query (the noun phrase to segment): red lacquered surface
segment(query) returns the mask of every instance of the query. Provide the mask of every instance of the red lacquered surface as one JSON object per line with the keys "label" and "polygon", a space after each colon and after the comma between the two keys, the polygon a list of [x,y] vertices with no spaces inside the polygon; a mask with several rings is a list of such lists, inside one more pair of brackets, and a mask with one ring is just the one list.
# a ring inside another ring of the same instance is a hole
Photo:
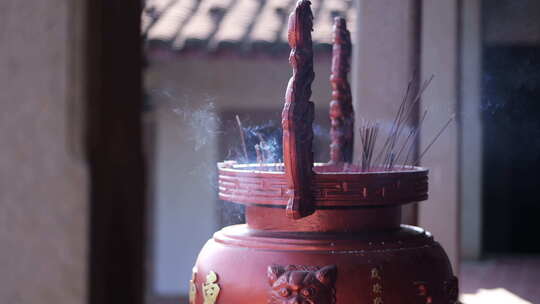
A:
{"label": "red lacquered surface", "polygon": [[[346,170],[327,164],[315,164],[310,190],[314,203],[314,209],[328,207],[353,207],[390,205],[403,204],[420,201],[427,199],[428,170],[418,167],[409,167],[399,171],[362,172],[354,165],[348,166]],[[257,205],[287,206],[289,194],[289,187],[286,181],[286,174],[282,170],[283,166],[279,164],[236,164],[231,162],[218,163],[219,179],[219,197],[224,200],[242,204]]]}
{"label": "red lacquered surface", "polygon": [[[246,205],[247,224],[228,227],[216,233],[203,249],[197,261],[195,285],[199,289],[209,271],[218,273],[221,290],[216,303],[308,303],[316,304],[337,303],[379,304],[384,303],[452,303],[457,302],[457,281],[452,272],[447,256],[431,235],[420,228],[400,225],[402,204],[423,200],[427,197],[427,169],[411,168],[402,171],[380,172],[358,172],[354,166],[349,166],[345,173],[343,167],[321,164],[315,166],[312,186],[316,211],[309,216],[296,219],[285,216],[287,185],[280,165],[240,165],[228,163],[220,165],[220,197]],[[281,289],[309,288],[315,296],[311,297],[281,291]],[[202,297],[196,297],[194,304],[204,304]],[[364,187],[368,193],[364,197]]]}
{"label": "red lacquered surface", "polygon": [[[281,164],[269,164],[261,166],[253,164],[240,165],[229,162],[219,164],[220,198],[245,204],[247,224],[227,227],[215,234],[202,250],[196,264],[195,288],[201,288],[207,274],[212,271],[218,274],[221,291],[216,303],[234,304],[251,303],[305,303],[318,304],[353,303],[364,304],[401,303],[452,304],[457,301],[457,280],[453,274],[447,256],[431,235],[420,228],[400,225],[402,204],[424,200],[427,196],[427,169],[413,167],[400,171],[374,172],[360,172],[353,166],[319,164],[315,166],[311,187],[315,204],[314,214],[297,219],[285,216],[287,201],[287,185]],[[200,290],[193,303],[205,304]],[[312,295],[304,296],[301,288],[309,289]]]}
{"label": "red lacquered surface", "polygon": [[348,232],[371,231],[397,229],[401,223],[401,207],[396,206],[392,206],[384,208],[368,208],[338,209],[318,210],[311,216],[295,220],[283,216],[283,209],[277,208],[268,208],[257,206],[246,206],[246,217],[248,222],[249,228],[257,230],[287,231],[296,232]]}
{"label": "red lacquered surface", "polygon": [[333,38],[333,47],[332,64],[330,80],[332,88],[332,99],[330,103],[329,115],[331,123],[330,138],[331,138],[330,153],[330,163],[340,163],[345,162],[350,164],[353,160],[354,134],[354,111],[352,103],[352,97],[350,85],[348,81],[348,76],[352,51],[352,47],[350,33],[347,28],[345,19],[342,17],[336,17],[334,21]]}
{"label": "red lacquered surface", "polygon": [[285,102],[282,113],[283,145],[283,156],[285,171],[285,179],[288,186],[286,212],[288,217],[297,219],[311,214],[315,211],[311,193],[311,185],[313,161],[312,145],[313,137],[314,104],[310,101],[311,95],[311,85],[315,76],[313,69],[313,54],[311,34],[313,27],[313,15],[310,8],[310,1],[298,1],[294,11],[290,14],[288,22],[288,39],[291,49],[289,60],[294,72],[288,83],[285,98]]}
{"label": "red lacquered surface", "polygon": [[[274,291],[267,275],[268,268],[274,265],[295,265],[314,272],[324,266],[333,266],[336,270],[335,281],[330,285],[335,295],[334,301],[324,297],[308,303],[320,304],[331,303],[356,303],[360,304],[387,303],[401,304],[410,303],[455,303],[457,292],[457,281],[453,275],[446,255],[438,243],[427,233],[419,228],[403,226],[395,230],[376,233],[305,233],[254,231],[244,225],[228,227],[219,232],[205,245],[197,261],[196,287],[204,282],[205,275],[211,271],[218,273],[221,290],[217,303],[239,304],[243,303],[295,303],[294,299],[288,302],[286,297],[276,300],[273,296]],[[193,303],[202,304],[204,300],[200,297]],[[323,295],[326,288],[320,288]]]}
{"label": "red lacquered surface", "polygon": [[[190,304],[452,304],[457,302],[457,280],[453,274],[447,256],[431,235],[420,228],[401,225],[401,205],[426,200],[428,188],[427,170],[419,167],[394,168],[390,171],[362,172],[357,166],[345,163],[350,155],[342,153],[349,143],[341,132],[349,130],[342,122],[345,117],[352,117],[352,109],[347,108],[350,101],[343,87],[347,70],[346,45],[334,45],[335,55],[333,69],[334,83],[333,152],[330,164],[313,164],[311,149],[313,113],[313,104],[309,101],[313,76],[313,57],[311,45],[312,16],[308,0],[299,0],[289,19],[289,42],[292,48],[290,62],[293,67],[293,74],[288,85],[282,117],[284,164],[238,164],[230,162],[219,163],[219,197],[224,200],[246,205],[246,224],[227,227],[218,232],[205,245],[198,257],[190,287]],[[343,43],[343,20],[338,18],[336,43]]]}

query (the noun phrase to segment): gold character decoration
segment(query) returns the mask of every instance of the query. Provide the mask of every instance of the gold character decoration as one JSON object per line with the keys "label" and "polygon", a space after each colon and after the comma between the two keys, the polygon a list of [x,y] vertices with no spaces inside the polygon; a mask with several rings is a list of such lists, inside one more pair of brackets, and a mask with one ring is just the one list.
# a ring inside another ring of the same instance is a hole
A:
{"label": "gold character decoration", "polygon": [[197,269],[195,266],[192,271],[192,277],[190,281],[189,288],[189,304],[195,304],[196,296],[197,292],[196,285],[196,281]]}
{"label": "gold character decoration", "polygon": [[202,284],[203,296],[204,300],[204,304],[215,304],[219,295],[220,289],[219,285],[217,284],[218,278],[217,274],[213,271],[210,271],[206,277],[206,282]]}
{"label": "gold character decoration", "polygon": [[382,285],[379,283],[375,283],[373,286],[372,291],[374,294],[378,294],[382,293]]}
{"label": "gold character decoration", "polygon": [[382,304],[384,303],[381,297],[375,297],[373,300],[373,304]]}
{"label": "gold character decoration", "polygon": [[371,269],[372,294],[373,296],[373,304],[384,304],[383,297],[382,299],[383,289],[382,280],[380,268],[379,267],[375,267]]}
{"label": "gold character decoration", "polygon": [[371,278],[374,279],[380,280],[381,279],[379,269],[377,268],[373,268],[371,271]]}

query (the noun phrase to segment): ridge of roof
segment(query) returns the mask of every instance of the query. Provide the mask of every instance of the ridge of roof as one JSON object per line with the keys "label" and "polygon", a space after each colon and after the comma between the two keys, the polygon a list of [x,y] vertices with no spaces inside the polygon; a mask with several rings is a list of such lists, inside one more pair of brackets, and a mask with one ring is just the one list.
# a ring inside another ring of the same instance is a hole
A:
{"label": "ridge of roof", "polygon": [[[147,0],[142,15],[142,33],[148,46],[162,48],[176,52],[193,52],[202,51],[206,52],[239,51],[245,53],[279,53],[288,52],[287,33],[287,17],[296,0]],[[313,38],[314,48],[331,51],[333,17],[342,16],[348,20],[348,27],[354,31],[356,20],[354,4],[355,0],[311,0],[314,17],[314,27]]]}

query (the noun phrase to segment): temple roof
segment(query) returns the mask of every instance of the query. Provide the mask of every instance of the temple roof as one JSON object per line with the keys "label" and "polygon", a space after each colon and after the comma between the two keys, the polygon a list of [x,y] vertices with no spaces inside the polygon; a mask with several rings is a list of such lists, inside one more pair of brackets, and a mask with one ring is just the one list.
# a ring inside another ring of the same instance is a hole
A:
{"label": "temple roof", "polygon": [[[287,18],[296,1],[292,0],[147,0],[142,18],[142,31],[150,45],[157,46],[162,46],[174,51],[202,50],[209,51],[216,51],[228,49],[251,52],[277,52],[288,50],[287,37]],[[331,49],[332,24],[334,16],[344,16],[348,21],[348,29],[355,29],[355,11],[353,7],[354,0],[312,0],[312,8],[314,15],[314,31],[312,35],[315,48]]]}

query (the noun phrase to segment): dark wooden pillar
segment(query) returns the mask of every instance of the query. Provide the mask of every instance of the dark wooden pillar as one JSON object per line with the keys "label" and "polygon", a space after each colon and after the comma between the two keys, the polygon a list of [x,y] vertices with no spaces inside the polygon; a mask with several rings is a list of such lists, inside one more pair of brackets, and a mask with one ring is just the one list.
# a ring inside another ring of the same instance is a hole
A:
{"label": "dark wooden pillar", "polygon": [[145,219],[146,201],[145,160],[143,155],[142,134],[142,93],[140,19],[141,1],[101,0],[88,0],[87,5],[87,39],[86,43],[87,97],[87,152],[90,168],[90,207],[89,298],[89,303],[110,304],[128,303],[139,304],[144,302],[145,280]]}

